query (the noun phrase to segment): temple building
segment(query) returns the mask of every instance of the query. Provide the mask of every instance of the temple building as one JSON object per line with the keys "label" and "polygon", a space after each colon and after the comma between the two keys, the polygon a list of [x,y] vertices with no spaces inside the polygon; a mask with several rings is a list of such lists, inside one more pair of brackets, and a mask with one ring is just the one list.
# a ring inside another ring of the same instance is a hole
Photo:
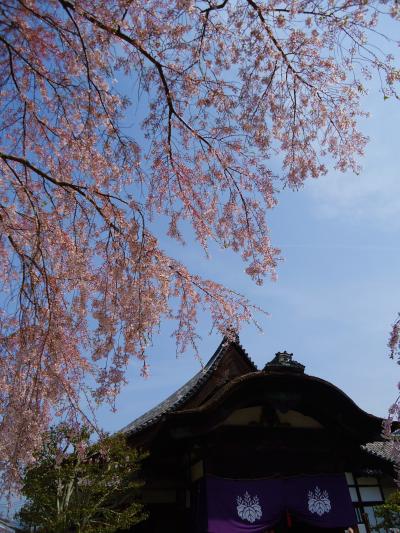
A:
{"label": "temple building", "polygon": [[239,342],[224,340],[204,368],[170,397],[123,429],[133,446],[149,450],[149,456],[142,468],[146,484],[143,495],[150,517],[133,531],[147,533],[214,533],[311,532],[324,530],[369,532],[376,524],[373,506],[382,503],[395,486],[393,481],[394,471],[382,438],[382,419],[365,412],[343,392],[331,383],[305,373],[305,367],[286,352],[279,353],[259,371]]}

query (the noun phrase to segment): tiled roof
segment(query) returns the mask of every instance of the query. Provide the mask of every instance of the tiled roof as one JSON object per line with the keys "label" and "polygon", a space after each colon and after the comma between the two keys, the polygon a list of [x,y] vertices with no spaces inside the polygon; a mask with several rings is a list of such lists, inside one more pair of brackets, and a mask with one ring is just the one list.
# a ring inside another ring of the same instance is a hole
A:
{"label": "tiled roof", "polygon": [[391,440],[371,442],[361,446],[362,449],[374,455],[391,462],[394,463],[394,457],[400,455],[400,442],[396,439]]}
{"label": "tiled roof", "polygon": [[[197,392],[202,385],[206,382],[217,367],[228,347],[233,344],[226,339],[223,339],[216,351],[206,365],[192,378],[185,384],[165,400],[120,430],[123,433],[133,434],[151,426],[159,420],[166,414],[175,411]],[[248,355],[238,342],[234,344],[239,347],[243,354],[253,366],[256,371],[256,367]]]}

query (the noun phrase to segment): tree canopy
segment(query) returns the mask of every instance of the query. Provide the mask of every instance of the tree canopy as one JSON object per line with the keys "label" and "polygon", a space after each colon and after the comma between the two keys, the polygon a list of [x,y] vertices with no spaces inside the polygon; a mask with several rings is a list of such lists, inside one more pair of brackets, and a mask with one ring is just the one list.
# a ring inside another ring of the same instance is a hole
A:
{"label": "tree canopy", "polygon": [[390,494],[385,503],[375,507],[374,511],[377,518],[377,526],[373,528],[374,531],[389,530],[389,531],[393,530],[398,531],[400,528],[400,492],[398,490]]}
{"label": "tree canopy", "polygon": [[22,485],[22,495],[27,499],[19,513],[19,518],[27,528],[34,526],[36,531],[44,533],[96,533],[112,533],[117,530],[128,529],[146,517],[138,500],[137,490],[141,485],[137,476],[142,457],[137,451],[128,445],[123,435],[102,438],[97,444],[90,444],[90,432],[84,428],[78,431],[63,424],[52,429],[46,434],[43,447],[36,453],[36,462],[28,467],[24,474]]}
{"label": "tree canopy", "polygon": [[[331,165],[340,170],[358,170],[357,158],[363,151],[367,140],[358,127],[358,119],[366,114],[360,103],[371,75],[376,75],[384,98],[396,96],[400,74],[392,54],[394,46],[379,29],[381,21],[399,22],[399,3],[395,0],[145,0],[3,0],[0,7],[0,261],[2,311],[0,315],[0,456],[4,487],[18,480],[20,467],[31,460],[53,415],[79,418],[82,394],[93,394],[97,401],[113,401],[121,386],[129,359],[140,358],[146,374],[146,349],[161,320],[170,319],[176,323],[175,336],[179,351],[196,344],[197,310],[206,308],[216,329],[225,334],[253,320],[254,309],[245,297],[211,280],[204,279],[164,252],[150,224],[159,217],[168,220],[167,236],[182,241],[181,223],[188,221],[198,242],[206,250],[210,241],[241,254],[248,275],[261,284],[266,275],[274,275],[279,252],[270,241],[265,211],[276,204],[276,192],[283,186],[299,188],[307,177],[319,178]],[[87,389],[88,375],[98,383],[95,391]]]}

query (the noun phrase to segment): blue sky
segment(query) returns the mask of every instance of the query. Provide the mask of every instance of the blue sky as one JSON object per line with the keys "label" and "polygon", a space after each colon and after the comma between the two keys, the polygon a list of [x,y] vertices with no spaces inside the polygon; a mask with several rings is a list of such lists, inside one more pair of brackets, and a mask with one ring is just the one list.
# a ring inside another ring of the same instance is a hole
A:
{"label": "blue sky", "polygon": [[[400,309],[399,286],[400,258],[400,216],[399,143],[400,102],[393,99],[385,100],[373,87],[363,103],[372,116],[362,126],[369,139],[361,175],[343,174],[332,170],[322,179],[308,181],[303,189],[297,192],[283,191],[279,196],[279,206],[267,213],[273,244],[281,248],[284,261],[278,266],[278,280],[258,287],[247,278],[241,260],[230,252],[213,249],[211,260],[207,260],[202,252],[191,244],[182,249],[165,241],[164,245],[196,272],[215,279],[242,293],[270,313],[270,317],[259,316],[264,333],[260,335],[254,327],[245,327],[240,335],[241,343],[258,366],[262,367],[279,350],[293,351],[295,359],[306,365],[306,372],[326,379],[343,389],[362,409],[383,417],[395,398],[400,374],[398,365],[388,358],[387,343],[390,327]],[[129,382],[117,402],[117,414],[103,407],[99,414],[99,422],[106,431],[116,431],[169,395],[200,369],[199,362],[189,353],[176,359],[174,341],[170,338],[171,324],[163,324],[150,350],[151,375],[147,380],[139,377],[139,365],[132,363],[128,375]],[[220,336],[209,333],[210,324],[204,316],[199,324],[201,335],[200,350],[204,363],[210,358],[220,341]]]}

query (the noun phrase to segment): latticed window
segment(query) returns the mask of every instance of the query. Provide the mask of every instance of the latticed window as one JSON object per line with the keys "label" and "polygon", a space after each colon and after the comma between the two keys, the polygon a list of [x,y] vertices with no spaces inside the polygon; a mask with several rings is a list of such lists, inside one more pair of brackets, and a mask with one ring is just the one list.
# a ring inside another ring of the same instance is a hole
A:
{"label": "latticed window", "polygon": [[[384,497],[381,485],[378,477],[366,476],[355,476],[351,473],[346,473],[346,477],[351,498],[355,508],[359,531],[361,533],[368,533],[370,528],[376,527],[377,523],[373,507],[380,504],[384,501]],[[380,532],[385,533],[385,529],[381,529]]]}

